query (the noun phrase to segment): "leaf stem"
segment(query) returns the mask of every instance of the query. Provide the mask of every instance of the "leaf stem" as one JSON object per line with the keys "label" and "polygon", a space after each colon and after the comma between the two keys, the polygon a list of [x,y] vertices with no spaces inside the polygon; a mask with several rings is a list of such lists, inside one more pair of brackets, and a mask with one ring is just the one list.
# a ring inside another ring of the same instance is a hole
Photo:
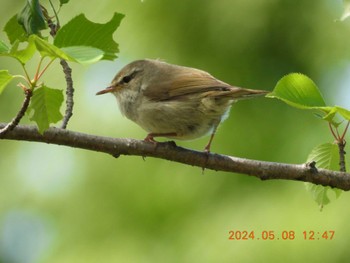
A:
{"label": "leaf stem", "polygon": [[341,137],[341,140],[344,140],[346,134],[350,124],[350,121],[348,121],[348,122]]}
{"label": "leaf stem", "polygon": [[58,15],[56,10],[53,4],[52,4],[51,0],[49,0],[50,5],[54,13],[56,20],[56,30],[60,28],[60,24]]}
{"label": "leaf stem", "polygon": [[24,80],[25,80],[25,81],[28,85],[29,87],[31,85],[30,81],[26,76],[20,75],[14,75],[12,76],[16,78],[20,78]]}
{"label": "leaf stem", "polygon": [[21,65],[25,74],[24,80],[25,78],[27,82],[29,85],[31,85],[31,80],[27,70],[26,71],[25,64],[24,66],[21,62]]}
{"label": "leaf stem", "polygon": [[340,140],[341,140],[341,137],[339,133],[338,127],[336,127],[337,139]]}
{"label": "leaf stem", "polygon": [[42,76],[48,68],[53,62],[55,59],[51,59],[51,60],[44,68],[38,75],[37,77],[36,75],[36,81],[38,81]]}
{"label": "leaf stem", "polygon": [[332,126],[331,122],[328,122],[329,126],[330,129],[333,136],[337,141],[338,139],[338,138],[334,131],[333,127]]}
{"label": "leaf stem", "polygon": [[38,81],[38,77],[40,73],[39,74],[41,66],[41,65],[44,59],[42,56],[41,58],[38,65],[33,81],[31,81],[32,89],[36,86],[36,82]]}

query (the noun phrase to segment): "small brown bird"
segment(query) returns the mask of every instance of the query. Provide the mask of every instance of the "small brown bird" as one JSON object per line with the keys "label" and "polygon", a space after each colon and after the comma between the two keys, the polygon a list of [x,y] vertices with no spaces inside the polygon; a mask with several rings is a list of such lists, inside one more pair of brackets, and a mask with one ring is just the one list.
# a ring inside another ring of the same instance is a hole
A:
{"label": "small brown bird", "polygon": [[121,113],[148,132],[144,141],[155,142],[154,137],[165,137],[173,139],[186,140],[198,138],[207,134],[211,134],[210,139],[204,150],[209,152],[212,141],[218,126],[228,115],[231,106],[236,100],[265,95],[268,91],[247,89],[232,86],[217,79],[208,73],[198,69],[174,65],[156,60],[137,60],[125,66],[115,77],[109,87],[97,93],[97,95],[111,92],[116,96]]}

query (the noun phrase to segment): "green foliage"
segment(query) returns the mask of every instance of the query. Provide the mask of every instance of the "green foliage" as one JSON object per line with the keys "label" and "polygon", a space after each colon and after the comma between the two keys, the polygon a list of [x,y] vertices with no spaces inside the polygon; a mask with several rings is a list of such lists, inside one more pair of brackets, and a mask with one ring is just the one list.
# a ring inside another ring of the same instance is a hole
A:
{"label": "green foliage", "polygon": [[302,109],[307,109],[318,108],[326,106],[324,100],[315,83],[311,79],[304,75],[299,73],[293,73],[286,76],[279,80],[273,92],[269,94],[269,97],[277,98],[282,100],[286,103],[292,106]]}
{"label": "green foliage", "polygon": [[350,111],[341,107],[337,106],[334,107],[339,114],[347,120],[350,120]]}
{"label": "green foliage", "polygon": [[61,6],[68,3],[70,1],[68,0],[60,0],[60,4]]}
{"label": "green foliage", "polygon": [[40,31],[47,28],[47,25],[40,5],[39,0],[27,0],[25,6],[21,12],[18,16],[18,21],[23,27],[27,34],[28,35],[36,34],[40,34]]}
{"label": "green foliage", "polygon": [[24,64],[34,55],[35,51],[38,51],[42,57],[48,57],[52,59],[62,59],[73,62],[84,63],[93,63],[101,60],[104,54],[102,50],[96,48],[84,46],[78,47],[67,47],[61,49],[41,38],[35,35],[31,35],[28,39],[28,43],[26,48],[18,51],[19,42],[15,42],[12,47],[10,52],[1,52],[0,48],[0,55],[6,55],[15,58]]}
{"label": "green foliage", "polygon": [[31,40],[29,40],[26,47],[23,49],[19,49],[19,45],[20,43],[19,41],[15,42],[10,51],[7,55],[12,57],[18,60],[21,64],[25,65],[33,56],[36,51],[36,48],[34,42]]}
{"label": "green foliage", "polygon": [[325,143],[314,148],[309,155],[306,162],[310,162],[314,161],[317,163],[317,167],[327,169],[334,170],[336,171],[338,167],[339,160],[338,149],[336,144],[332,143]]}
{"label": "green foliage", "polygon": [[[350,120],[350,111],[338,106],[327,106],[317,86],[311,79],[304,75],[299,73],[292,73],[279,80],[275,88],[267,97],[280,99],[289,105],[304,110],[316,110],[322,113],[322,119],[328,122],[333,136],[335,137],[336,141],[340,142],[344,141],[345,134],[347,130],[346,127],[342,135],[338,131],[338,126],[342,123],[334,121],[337,113],[341,115],[345,120]],[[338,145],[333,143],[327,143],[316,147],[313,149],[308,158],[307,162],[315,161],[317,166],[318,167],[333,170],[339,170],[339,158],[340,160]],[[307,190],[311,193],[314,199],[319,205],[321,209],[330,202],[330,195],[334,193],[337,198],[342,191],[338,189],[333,189],[329,187],[325,187],[308,183],[306,186]],[[335,128],[337,132],[333,132]]]}
{"label": "green foliage", "polygon": [[74,59],[74,61],[82,64],[89,63],[94,63],[99,61],[103,58],[104,54],[105,53],[101,50],[97,48],[84,46],[73,46],[69,47],[65,47],[61,48],[61,52],[62,51],[69,56]]}
{"label": "green foliage", "polygon": [[30,40],[32,40],[35,44],[37,50],[38,50],[42,57],[48,57],[52,59],[60,58],[68,61],[75,61],[74,59],[69,56],[59,48],[45,40],[41,38],[36,36],[37,35],[32,35],[31,37],[30,35]]}
{"label": "green foliage", "polygon": [[[0,40],[0,56],[6,56],[11,57],[20,62],[25,72],[26,85],[20,84],[23,89],[30,89],[34,91],[30,106],[30,110],[34,112],[31,119],[37,123],[40,132],[42,133],[48,128],[51,123],[55,123],[61,120],[62,116],[59,110],[63,101],[63,96],[61,91],[51,89],[37,82],[55,59],[62,59],[71,62],[76,62],[81,64],[90,63],[94,63],[104,59],[109,60],[115,59],[118,51],[118,45],[113,39],[113,34],[119,26],[124,15],[115,13],[111,20],[104,24],[98,24],[87,20],[83,14],[77,16],[61,28],[54,39],[53,43],[50,43],[48,38],[41,37],[41,30],[46,29],[47,25],[45,19],[42,9],[38,0],[28,0],[26,5],[20,14],[12,17],[6,24],[4,28],[11,46]],[[39,52],[41,59],[39,63],[34,77],[30,78],[26,69],[27,62],[32,59],[36,52]],[[13,77],[5,70],[0,70],[0,94]],[[41,68],[43,59],[47,57],[51,60],[45,67]],[[69,2],[69,0],[60,0],[60,6]]]}
{"label": "green foliage", "polygon": [[[118,45],[113,39],[113,34],[119,26],[121,21],[124,16],[123,14],[115,13],[111,20],[104,24],[100,24],[94,23],[86,19],[86,17],[82,14],[74,18],[60,29],[57,34],[55,38],[54,43],[57,47],[64,48],[62,47],[83,46],[88,46],[103,50],[104,54],[102,59],[108,60],[112,60],[117,58],[116,54],[119,50]],[[79,37],[77,37],[77,32],[79,32]]]}
{"label": "green foliage", "polygon": [[11,48],[10,50],[5,44],[2,46],[0,41],[0,56],[8,56],[16,59],[23,65],[31,59],[34,54],[36,50],[33,40],[29,40],[26,47],[22,49],[19,48],[20,42],[16,41]]}
{"label": "green foliage", "polygon": [[6,24],[4,28],[5,33],[6,33],[8,38],[10,42],[10,44],[15,44],[13,43],[17,41],[21,42],[25,41],[27,38],[26,33],[23,28],[18,22],[17,17],[17,15],[14,15]]}
{"label": "green foliage", "polygon": [[330,122],[333,122],[334,116],[335,118],[336,113],[339,113],[344,119],[349,120],[350,120],[350,111],[349,111],[346,109],[339,106],[333,106],[335,107],[331,107],[330,110],[327,115],[322,118]]}
{"label": "green foliage", "polygon": [[[2,244],[9,244],[9,250],[19,257],[9,260],[3,245],[0,254],[1,262],[28,261],[45,263],[70,262],[195,262],[233,262],[277,262],[282,259],[286,262],[347,262],[348,256],[345,248],[350,241],[348,192],[326,207],[324,213],[319,213],[317,205],[298,183],[278,180],[263,182],[250,177],[206,170],[202,177],[200,169],[152,158],[124,157],[116,159],[106,155],[45,145],[2,140],[1,145],[2,155],[0,166]],[[350,40],[348,23],[332,23],[343,1],[212,1],[136,0],[70,1],[59,13],[62,24],[70,20],[73,10],[84,10],[97,16],[100,21],[109,21],[113,9],[123,11],[129,19],[122,22],[123,32],[115,37],[126,59],[146,56],[206,70],[223,80],[249,88],[274,89],[271,85],[288,72],[300,71],[320,77],[329,83],[322,91],[326,103],[337,102],[341,92],[347,95],[337,84],[348,65]],[[251,158],[292,163],[306,161],[305,149],[321,144],[324,129],[310,120],[314,111],[290,110],[284,103],[259,99],[235,104],[228,119],[222,125],[214,141],[214,151]],[[99,68],[117,71],[115,63],[103,63],[99,67],[87,72],[77,65],[74,73],[77,93],[74,120],[75,129],[119,137],[144,138],[144,132],[126,119],[119,116],[113,98],[94,99],[90,89],[80,85],[99,77]],[[255,241],[228,241],[227,230],[236,230],[275,231],[276,235],[283,231],[296,230],[295,240]],[[14,90],[0,96],[1,117],[3,122],[18,100],[15,86]],[[336,231],[334,240],[303,240],[302,231],[322,231],[331,229]],[[28,212],[40,217],[48,228],[38,228],[36,224],[27,224],[28,217],[11,217],[16,212]],[[16,4],[21,1],[3,1],[1,26],[5,24],[14,12]],[[207,141],[207,137],[193,141],[176,142],[180,146],[201,149]],[[11,64],[10,73],[17,74],[8,58],[0,58],[0,70]],[[47,72],[41,80],[60,77],[58,68]],[[36,252],[33,244],[44,247],[43,252]],[[16,239],[23,247],[13,250]],[[24,224],[31,231],[19,231]],[[326,126],[327,122],[315,119]],[[100,81],[109,82],[104,76]],[[38,256],[33,259],[33,251]]]}
{"label": "green foliage", "polygon": [[322,116],[324,120],[336,125],[334,118],[337,113],[341,115],[345,120],[350,120],[350,111],[341,107],[337,106],[327,106],[325,102],[321,93],[316,85],[311,79],[304,75],[299,73],[291,73],[279,80],[273,91],[267,95],[267,97],[280,99],[289,105],[300,109],[313,110],[317,110],[322,112]]}
{"label": "green foliage", "polygon": [[[84,63],[94,63],[102,59],[112,60],[116,58],[116,54],[118,51],[118,45],[113,39],[113,33],[118,27],[124,15],[115,13],[112,19],[105,24],[96,24],[86,19],[84,15],[80,15],[73,19],[64,26],[59,31],[53,45],[48,41],[33,34],[29,38],[25,38],[23,30],[14,17],[9,20],[4,29],[12,45],[10,53],[6,44],[0,40],[0,55],[7,55],[15,58],[24,64],[32,57],[36,49],[40,53],[42,57],[50,57],[52,60],[58,58],[73,62]],[[28,41],[28,45],[25,49],[19,50],[19,42]],[[79,37],[77,37],[77,32],[79,32]]]}
{"label": "green foliage", "polygon": [[55,123],[59,121],[63,118],[62,114],[60,112],[60,108],[64,99],[63,96],[62,90],[53,89],[43,86],[34,91],[33,97],[30,105],[29,110],[34,112],[30,119],[36,122],[38,126],[39,132],[42,133],[49,128],[50,123]]}
{"label": "green foliage", "polygon": [[7,53],[9,51],[9,47],[2,41],[0,39],[0,54],[3,53]]}
{"label": "green foliage", "polygon": [[[5,55],[10,56],[18,60],[24,64],[32,57],[36,50],[40,53],[42,57],[48,57],[52,59],[58,58],[73,62],[84,63],[94,63],[102,59],[112,60],[118,57],[114,54],[118,52],[118,45],[113,39],[113,33],[118,27],[124,15],[116,13],[112,19],[105,24],[96,24],[86,19],[84,15],[80,15],[73,19],[59,31],[53,45],[48,41],[33,34],[29,38],[25,38],[23,29],[19,25],[17,21],[12,17],[5,27],[5,31],[12,45],[10,52],[6,44],[0,40],[0,55]],[[19,42],[26,41],[29,43],[25,49],[19,50]],[[78,38],[76,32],[80,32]]]}
{"label": "green foliage", "polygon": [[9,82],[13,79],[13,76],[9,74],[7,70],[0,70],[0,95],[4,89]]}
{"label": "green foliage", "polygon": [[[339,157],[338,148],[336,144],[332,143],[325,143],[314,148],[309,155],[307,159],[307,163],[308,162],[316,161],[317,167],[327,169],[334,170],[338,170],[339,162]],[[317,203],[320,207],[321,210],[324,205],[329,204],[332,195],[338,198],[342,192],[342,190],[329,187],[325,187],[320,185],[316,185],[309,183],[305,183],[307,190],[312,194],[313,198]]]}

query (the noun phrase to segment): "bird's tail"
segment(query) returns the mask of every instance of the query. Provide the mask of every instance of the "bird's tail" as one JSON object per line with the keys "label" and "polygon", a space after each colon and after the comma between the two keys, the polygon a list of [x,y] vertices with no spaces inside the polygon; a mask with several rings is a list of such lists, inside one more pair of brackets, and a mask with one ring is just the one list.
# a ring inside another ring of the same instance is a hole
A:
{"label": "bird's tail", "polygon": [[261,90],[257,90],[240,88],[236,88],[231,90],[233,99],[242,99],[254,97],[265,96],[270,91]]}
{"label": "bird's tail", "polygon": [[232,87],[222,89],[222,90],[214,92],[210,92],[211,94],[209,95],[212,95],[218,98],[225,98],[223,97],[229,98],[235,100],[246,99],[254,97],[263,96],[270,92],[269,91],[248,89],[231,86]]}

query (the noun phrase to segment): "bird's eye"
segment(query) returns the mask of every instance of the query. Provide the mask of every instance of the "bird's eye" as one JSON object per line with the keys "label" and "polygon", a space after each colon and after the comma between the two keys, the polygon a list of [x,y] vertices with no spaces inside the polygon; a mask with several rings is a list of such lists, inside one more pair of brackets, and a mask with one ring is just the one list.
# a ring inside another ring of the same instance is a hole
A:
{"label": "bird's eye", "polygon": [[131,81],[132,77],[130,76],[124,76],[122,79],[122,83],[129,83]]}

